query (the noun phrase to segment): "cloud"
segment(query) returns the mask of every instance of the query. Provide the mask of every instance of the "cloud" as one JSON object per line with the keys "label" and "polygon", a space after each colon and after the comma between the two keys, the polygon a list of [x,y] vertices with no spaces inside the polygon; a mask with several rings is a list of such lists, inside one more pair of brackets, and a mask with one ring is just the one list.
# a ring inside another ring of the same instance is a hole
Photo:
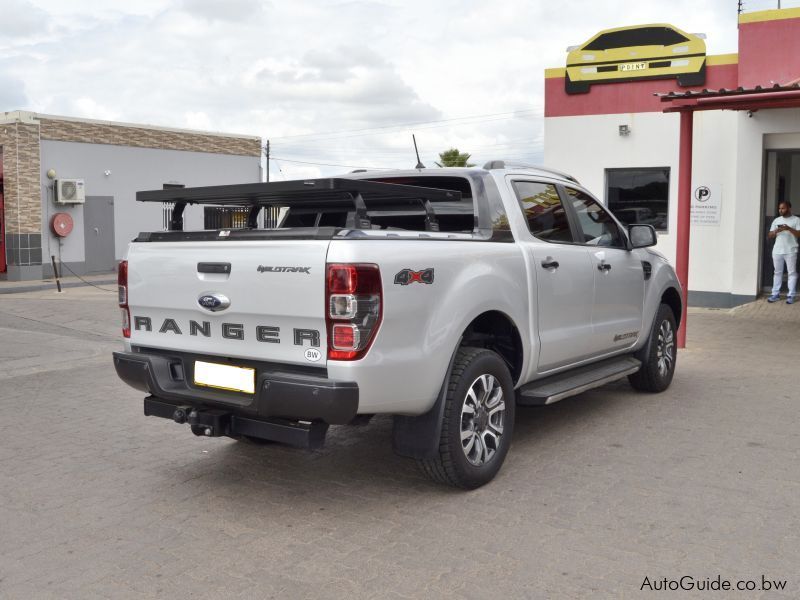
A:
{"label": "cloud", "polygon": [[28,101],[24,89],[24,84],[22,80],[4,73],[0,70],[0,112],[16,110],[24,110],[27,106]]}
{"label": "cloud", "polygon": [[47,13],[26,0],[3,0],[2,9],[0,13],[0,41],[16,40],[41,34],[47,31],[50,24],[50,18]]}
{"label": "cloud", "polygon": [[[628,7],[621,18],[618,6],[608,0],[575,0],[566,13],[563,4],[510,0],[501,4],[471,1],[307,0],[268,3],[260,0],[139,0],[135,3],[98,3],[92,0],[2,0],[0,33],[0,102],[12,109],[24,107],[41,112],[257,135],[274,140],[275,156],[302,161],[362,166],[411,166],[414,162],[411,134],[416,133],[424,163],[432,164],[439,152],[453,146],[472,154],[475,163],[503,157],[540,161],[542,152],[543,69],[564,64],[566,45],[579,42],[603,28],[635,23],[667,21],[690,31],[706,31],[709,53],[736,51],[736,15],[726,0],[660,2],[644,0]],[[522,110],[534,110],[519,116],[454,121],[450,123],[384,128],[389,125]],[[334,173],[347,169],[284,164],[284,174]],[[352,133],[291,138],[285,136],[341,131]]]}
{"label": "cloud", "polygon": [[225,21],[235,23],[249,20],[258,19],[263,11],[268,7],[267,3],[260,0],[226,0],[222,3],[218,0],[182,0],[180,5],[183,10],[197,17],[201,17],[210,21]]}

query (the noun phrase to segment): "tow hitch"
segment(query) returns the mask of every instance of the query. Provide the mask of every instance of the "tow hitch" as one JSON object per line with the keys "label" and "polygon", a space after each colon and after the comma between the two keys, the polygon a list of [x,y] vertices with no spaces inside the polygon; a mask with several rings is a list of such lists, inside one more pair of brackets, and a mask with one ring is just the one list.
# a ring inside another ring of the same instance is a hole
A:
{"label": "tow hitch", "polygon": [[329,424],[319,421],[296,421],[274,418],[266,420],[261,420],[238,416],[224,410],[194,407],[189,405],[173,405],[153,396],[149,396],[144,399],[144,416],[154,416],[171,419],[178,424],[189,424],[192,432],[197,436],[212,437],[231,436],[248,436],[286,444],[297,447],[315,449],[323,446]]}

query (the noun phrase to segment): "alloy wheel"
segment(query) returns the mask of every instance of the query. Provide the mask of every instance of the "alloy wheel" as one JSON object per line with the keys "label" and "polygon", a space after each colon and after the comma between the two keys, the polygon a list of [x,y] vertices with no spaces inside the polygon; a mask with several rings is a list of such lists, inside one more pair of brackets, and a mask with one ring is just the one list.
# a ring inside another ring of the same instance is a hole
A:
{"label": "alloy wheel", "polygon": [[497,379],[489,374],[483,374],[473,382],[467,392],[463,401],[461,413],[461,434],[460,438],[463,452],[470,463],[475,466],[481,466],[492,460],[499,447],[501,438],[503,434],[506,409],[502,387]]}
{"label": "alloy wheel", "polygon": [[667,376],[673,368],[675,356],[674,357],[675,348],[673,327],[669,321],[665,320],[661,324],[658,335],[657,346],[657,358],[658,372],[661,377]]}

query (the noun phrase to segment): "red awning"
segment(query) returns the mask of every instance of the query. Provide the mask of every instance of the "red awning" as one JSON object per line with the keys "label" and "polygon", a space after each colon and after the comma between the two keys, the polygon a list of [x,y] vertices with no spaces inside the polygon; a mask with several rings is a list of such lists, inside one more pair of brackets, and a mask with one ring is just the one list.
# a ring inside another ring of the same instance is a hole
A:
{"label": "red awning", "polygon": [[760,109],[777,108],[793,108],[800,107],[800,82],[794,81],[787,84],[775,84],[769,87],[757,86],[750,88],[739,87],[734,89],[721,88],[716,90],[703,89],[699,91],[671,92],[664,94],[655,94],[663,102],[672,103],[669,107],[665,108],[663,112],[679,112],[705,110],[742,110],[755,111]]}

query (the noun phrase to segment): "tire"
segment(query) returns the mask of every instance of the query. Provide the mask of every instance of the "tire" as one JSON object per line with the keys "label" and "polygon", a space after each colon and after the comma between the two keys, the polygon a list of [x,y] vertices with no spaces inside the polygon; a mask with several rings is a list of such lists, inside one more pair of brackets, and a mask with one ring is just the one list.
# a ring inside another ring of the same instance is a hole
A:
{"label": "tire", "polygon": [[[458,350],[449,379],[437,456],[431,459],[423,459],[418,461],[423,471],[435,481],[464,489],[475,489],[491,481],[500,469],[510,446],[515,414],[515,399],[512,379],[506,364],[495,352],[480,348],[465,347]],[[465,437],[462,443],[462,432]]]}
{"label": "tire", "polygon": [[661,304],[654,320],[648,341],[637,356],[642,362],[641,370],[627,377],[633,388],[640,391],[655,393],[662,392],[668,388],[673,378],[677,359],[677,350],[676,345],[677,329],[675,316],[671,308],[665,304]]}

